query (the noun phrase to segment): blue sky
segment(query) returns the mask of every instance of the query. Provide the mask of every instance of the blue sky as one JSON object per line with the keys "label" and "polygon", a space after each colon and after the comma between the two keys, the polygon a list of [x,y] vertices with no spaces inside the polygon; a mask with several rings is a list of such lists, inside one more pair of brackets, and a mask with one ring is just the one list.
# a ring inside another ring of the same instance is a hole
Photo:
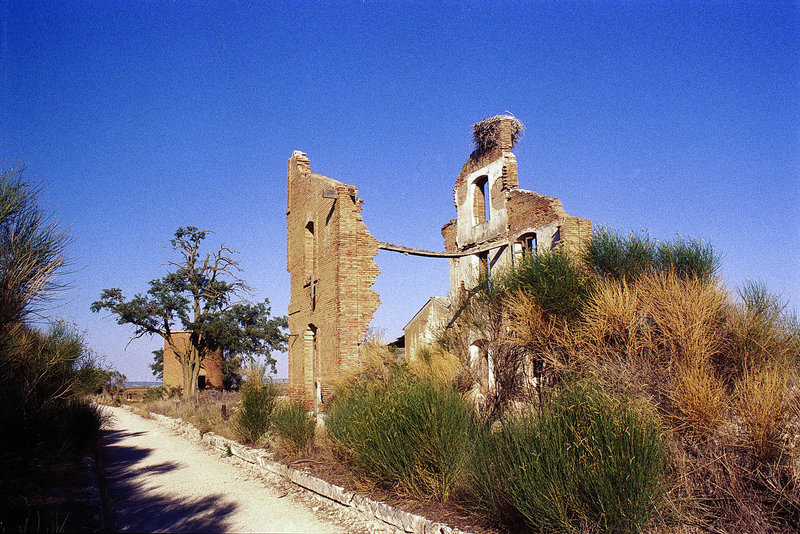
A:
{"label": "blue sky", "polygon": [[[29,178],[42,183],[44,203],[73,234],[71,291],[51,316],[75,322],[93,348],[132,380],[151,380],[147,365],[159,339],[128,341],[132,330],[88,309],[104,288],[117,286],[130,296],[167,272],[168,251],[163,248],[178,226],[192,225],[216,231],[211,246],[224,242],[238,251],[244,278],[256,288],[253,299],[270,298],[274,314],[286,314],[289,296],[285,257],[286,162],[294,149],[308,153],[314,171],[359,187],[366,225],[378,240],[442,251],[441,226],[455,216],[451,188],[471,148],[471,123],[509,110],[527,126],[516,149],[521,187],[561,198],[568,213],[624,230],[647,229],[654,238],[669,239],[678,234],[708,240],[722,257],[721,278],[732,291],[748,278],[760,280],[796,309],[800,300],[800,4],[796,2],[348,2],[95,2],[3,1],[0,5],[0,152],[7,166],[21,160]],[[408,257],[381,251],[376,259],[382,272],[374,286],[383,301],[372,323],[392,340],[429,296],[448,293],[447,260]],[[286,356],[279,356],[279,375],[286,376]]]}

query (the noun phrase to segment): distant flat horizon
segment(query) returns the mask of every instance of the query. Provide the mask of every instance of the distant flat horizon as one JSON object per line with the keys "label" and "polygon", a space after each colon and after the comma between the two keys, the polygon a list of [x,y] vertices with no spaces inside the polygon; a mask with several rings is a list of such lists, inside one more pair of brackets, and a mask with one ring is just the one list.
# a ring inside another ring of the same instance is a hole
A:
{"label": "distant flat horizon", "polygon": [[[159,386],[163,385],[163,381],[127,381],[123,383],[123,387],[139,387],[148,386],[146,387],[155,386]],[[288,383],[288,377],[271,377],[274,382],[281,383]]]}

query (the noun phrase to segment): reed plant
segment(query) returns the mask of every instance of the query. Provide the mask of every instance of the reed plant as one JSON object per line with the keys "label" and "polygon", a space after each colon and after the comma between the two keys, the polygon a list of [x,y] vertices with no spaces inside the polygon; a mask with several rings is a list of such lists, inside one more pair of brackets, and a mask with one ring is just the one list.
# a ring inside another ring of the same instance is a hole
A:
{"label": "reed plant", "polygon": [[532,528],[542,532],[640,532],[648,526],[664,497],[667,487],[665,483],[667,455],[660,427],[655,415],[611,396],[595,385],[576,383],[567,386],[537,414],[528,414],[506,420],[498,440],[497,459],[510,501]]}
{"label": "reed plant", "polygon": [[458,481],[463,475],[471,454],[476,423],[472,409],[455,390],[442,387],[430,381],[417,379],[401,366],[392,371],[389,382],[361,381],[339,392],[327,409],[326,428],[336,451],[362,471],[369,473],[389,483],[400,483],[411,493],[421,496],[430,495],[445,502],[449,499]]}
{"label": "reed plant", "polygon": [[302,403],[294,402],[287,402],[276,406],[273,422],[273,431],[279,447],[292,454],[305,454],[313,447],[317,422],[315,417],[308,411]]}
{"label": "reed plant", "polygon": [[260,444],[270,429],[273,419],[273,414],[278,394],[278,390],[273,381],[265,378],[265,368],[250,368],[246,373],[246,378],[240,390],[240,405],[232,420],[232,431],[247,444]]}

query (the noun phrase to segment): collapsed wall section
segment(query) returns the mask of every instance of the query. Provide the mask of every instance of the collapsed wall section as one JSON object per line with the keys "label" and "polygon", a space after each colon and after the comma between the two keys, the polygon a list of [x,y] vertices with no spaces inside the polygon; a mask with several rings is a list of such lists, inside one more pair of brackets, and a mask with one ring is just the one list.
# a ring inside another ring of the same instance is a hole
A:
{"label": "collapsed wall section", "polygon": [[368,325],[380,302],[377,294],[371,287],[380,271],[373,260],[378,250],[378,242],[368,232],[360,214],[362,202],[356,188],[333,179],[311,172],[309,159],[303,152],[294,151],[288,163],[287,228],[287,269],[290,274],[291,293],[289,307],[289,391],[292,398],[303,401],[308,408],[318,410],[332,395],[338,383],[360,369],[359,345],[364,339]]}
{"label": "collapsed wall section", "polygon": [[591,236],[591,221],[571,216],[564,211],[561,200],[518,188],[517,160],[511,150],[522,129],[521,123],[512,116],[496,116],[477,123],[473,129],[477,148],[470,156],[456,179],[453,194],[458,216],[443,226],[442,231],[446,252],[464,252],[464,256],[450,259],[451,296],[456,296],[475,285],[478,279],[495,269],[511,265],[529,250],[545,250],[560,244],[576,248]]}

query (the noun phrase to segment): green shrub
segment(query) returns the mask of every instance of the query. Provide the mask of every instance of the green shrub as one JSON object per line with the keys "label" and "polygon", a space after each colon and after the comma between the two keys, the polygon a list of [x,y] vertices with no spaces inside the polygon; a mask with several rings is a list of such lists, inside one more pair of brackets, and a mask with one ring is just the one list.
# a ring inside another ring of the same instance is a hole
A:
{"label": "green shrub", "polygon": [[673,272],[683,279],[696,278],[710,282],[718,270],[719,261],[710,245],[697,240],[678,237],[670,242],[656,242],[645,233],[638,234],[630,233],[624,237],[607,228],[599,228],[594,233],[585,251],[584,260],[587,268],[601,278],[608,278],[620,281],[633,281],[645,274]]}
{"label": "green shrub", "polygon": [[476,433],[474,450],[467,472],[464,494],[460,500],[462,506],[499,524],[511,526],[523,524],[524,520],[513,507],[502,469],[503,460],[498,453],[501,444],[499,436],[491,432],[489,428],[481,426]]}
{"label": "green shrub", "polygon": [[589,269],[598,276],[602,278],[609,278],[621,281],[634,279],[647,272],[651,272],[655,263],[656,251],[656,245],[648,235],[629,234],[624,238],[607,228],[598,228],[594,233],[586,248],[584,261]]}
{"label": "green shrub", "polygon": [[589,295],[591,281],[566,248],[558,247],[548,251],[527,255],[509,271],[502,273],[494,283],[496,287],[503,290],[520,291],[532,297],[541,308],[550,315],[566,318],[574,318],[579,314]]}
{"label": "green shrub", "polygon": [[102,427],[108,422],[111,416],[100,406],[84,398],[79,397],[72,399],[64,409],[63,415],[65,422],[67,434],[73,442],[80,445],[93,443],[99,440]]}
{"label": "green shrub", "polygon": [[143,401],[147,403],[161,400],[165,398],[167,394],[167,389],[163,386],[147,387],[143,394]]}
{"label": "green shrub", "polygon": [[438,386],[432,382],[415,379],[403,367],[393,371],[387,383],[363,381],[339,393],[328,408],[326,424],[335,449],[362,470],[391,483],[400,482],[416,495],[432,495],[444,501],[448,500],[457,482],[465,472],[472,451],[477,424],[471,407],[453,390]]}
{"label": "green shrub", "polygon": [[672,272],[683,279],[696,278],[708,282],[712,281],[719,267],[719,259],[714,253],[713,248],[709,245],[693,239],[689,240],[679,237],[671,242],[660,242],[657,247],[656,254],[656,261],[657,269],[661,272]]}
{"label": "green shrub", "polygon": [[613,398],[597,387],[576,384],[567,387],[553,400],[544,405],[539,416],[530,415],[506,421],[498,441],[500,446],[496,454],[509,499],[518,512],[535,528],[543,532],[640,532],[647,526],[665,491],[664,483],[666,460],[665,446],[656,419]]}
{"label": "green shrub", "polygon": [[240,390],[241,398],[239,409],[233,418],[232,429],[237,435],[247,443],[256,444],[262,440],[270,428],[272,417],[277,396],[277,389],[272,381],[264,381],[256,379],[248,379]]}
{"label": "green shrub", "polygon": [[316,426],[316,418],[306,410],[302,403],[291,402],[280,406],[276,409],[273,424],[273,429],[280,446],[292,453],[300,453],[308,451],[313,444]]}

